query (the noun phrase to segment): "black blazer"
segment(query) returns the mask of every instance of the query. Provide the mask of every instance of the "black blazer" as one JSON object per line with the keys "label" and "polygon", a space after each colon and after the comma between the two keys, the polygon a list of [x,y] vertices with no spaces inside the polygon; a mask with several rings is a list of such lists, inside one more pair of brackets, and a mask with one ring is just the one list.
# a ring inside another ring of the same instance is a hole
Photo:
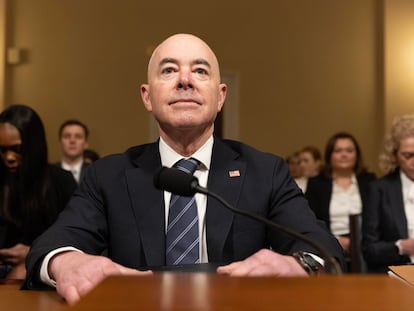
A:
{"label": "black blazer", "polygon": [[[6,248],[14,246],[18,243],[22,243],[29,246],[33,241],[36,238],[54,222],[59,214],[63,209],[75,190],[77,185],[71,173],[53,165],[48,165],[49,185],[47,192],[46,201],[47,206],[44,206],[44,214],[38,215],[36,219],[30,219],[29,222],[21,227],[7,221],[0,217],[0,248]],[[2,193],[0,195],[0,205],[3,201]]]}
{"label": "black blazer", "polygon": [[[84,177],[86,168],[89,166],[89,163],[87,163],[83,162],[81,168],[79,180],[79,184],[81,182]],[[53,164],[57,166],[59,166],[57,167],[63,168],[62,166],[62,162],[57,162]]]}
{"label": "black blazer", "polygon": [[[313,177],[309,179],[305,195],[308,201],[311,208],[315,213],[316,217],[324,221],[330,230],[330,201],[331,199],[333,186],[332,179],[328,177],[322,172],[319,176]],[[375,174],[366,172],[361,174],[357,176],[358,187],[362,203],[362,209],[364,209],[367,204],[368,199],[369,185],[370,182],[376,179]]]}
{"label": "black blazer", "polygon": [[[163,192],[154,187],[153,180],[155,174],[161,165],[158,142],[131,148],[123,154],[103,158],[90,165],[83,181],[66,208],[52,227],[34,243],[27,258],[27,287],[36,286],[34,277],[39,263],[45,254],[56,248],[70,245],[92,254],[99,254],[107,248],[108,255],[112,260],[125,266],[134,268],[165,265],[165,213]],[[318,241],[343,263],[342,248],[321,222],[316,219],[301,191],[291,177],[286,164],[282,158],[258,151],[242,143],[215,138],[208,181],[208,189],[217,193],[234,206],[260,215],[304,234],[308,237]],[[319,253],[305,243],[288,237],[248,218],[234,214],[225,208],[216,199],[207,198],[206,223],[206,233],[209,263],[227,263],[244,259],[261,249],[271,247],[276,251],[285,254],[301,250]],[[240,172],[240,176],[231,177],[229,172],[237,170]]]}
{"label": "black blazer", "polygon": [[369,202],[363,212],[362,225],[362,231],[363,235],[362,242],[362,247],[367,266],[369,272],[386,272],[389,265],[396,265],[410,262],[409,256],[405,256],[399,255],[395,242],[400,239],[408,239],[408,234],[407,221],[404,209],[402,186],[399,168],[393,172],[379,179],[372,184]]}

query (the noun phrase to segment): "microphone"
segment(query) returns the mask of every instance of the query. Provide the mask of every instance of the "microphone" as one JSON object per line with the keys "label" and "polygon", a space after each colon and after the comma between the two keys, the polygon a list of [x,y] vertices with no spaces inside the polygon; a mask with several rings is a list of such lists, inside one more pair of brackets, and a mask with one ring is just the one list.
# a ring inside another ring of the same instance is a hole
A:
{"label": "microphone", "polygon": [[283,233],[288,236],[305,242],[317,250],[325,261],[325,270],[331,274],[341,274],[342,272],[338,263],[322,245],[300,233],[286,227],[280,225],[260,216],[242,209],[236,208],[231,205],[219,195],[199,185],[198,179],[194,176],[176,168],[161,167],[154,177],[154,184],[157,189],[170,192],[182,196],[192,196],[197,193],[201,193],[214,198],[231,211],[255,220],[270,227],[275,230]]}

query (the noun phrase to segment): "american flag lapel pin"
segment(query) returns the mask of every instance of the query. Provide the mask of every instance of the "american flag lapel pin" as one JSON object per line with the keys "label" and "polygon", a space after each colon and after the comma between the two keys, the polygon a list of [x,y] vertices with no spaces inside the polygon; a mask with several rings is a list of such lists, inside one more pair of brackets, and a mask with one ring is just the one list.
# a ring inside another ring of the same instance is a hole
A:
{"label": "american flag lapel pin", "polygon": [[240,171],[238,170],[233,170],[229,171],[229,177],[240,177]]}

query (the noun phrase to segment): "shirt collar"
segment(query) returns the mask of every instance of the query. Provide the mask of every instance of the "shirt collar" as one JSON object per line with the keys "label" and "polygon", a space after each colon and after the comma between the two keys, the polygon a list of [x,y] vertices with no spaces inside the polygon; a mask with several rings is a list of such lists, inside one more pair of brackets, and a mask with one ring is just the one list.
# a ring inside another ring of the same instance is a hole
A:
{"label": "shirt collar", "polygon": [[414,190],[412,190],[410,189],[414,187],[414,182],[410,179],[407,176],[401,169],[400,171],[400,176],[402,184],[403,193],[407,193]]}
{"label": "shirt collar", "polygon": [[[214,139],[212,134],[205,143],[194,153],[190,157],[197,159],[201,163],[201,167],[205,169],[209,170],[211,161],[212,151]],[[161,159],[161,164],[167,167],[171,167],[179,160],[183,158],[183,156],[179,154],[175,151],[160,137],[159,144],[159,148]]]}
{"label": "shirt collar", "polygon": [[68,164],[62,161],[61,165],[63,169],[67,170],[72,171],[80,172],[82,164],[83,164],[83,161],[81,161],[76,164],[72,166],[71,166]]}
{"label": "shirt collar", "polygon": [[351,183],[356,185],[357,183],[357,179],[355,173],[353,173],[351,179]]}

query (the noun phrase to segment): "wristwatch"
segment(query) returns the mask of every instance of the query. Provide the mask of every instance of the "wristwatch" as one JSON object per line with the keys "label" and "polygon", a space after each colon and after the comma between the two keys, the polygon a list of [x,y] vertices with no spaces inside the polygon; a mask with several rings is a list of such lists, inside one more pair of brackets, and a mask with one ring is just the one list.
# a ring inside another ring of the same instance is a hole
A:
{"label": "wristwatch", "polygon": [[296,252],[291,255],[296,259],[296,260],[309,275],[316,275],[321,274],[325,272],[324,266],[317,261],[313,257],[310,253],[301,251],[300,252]]}

